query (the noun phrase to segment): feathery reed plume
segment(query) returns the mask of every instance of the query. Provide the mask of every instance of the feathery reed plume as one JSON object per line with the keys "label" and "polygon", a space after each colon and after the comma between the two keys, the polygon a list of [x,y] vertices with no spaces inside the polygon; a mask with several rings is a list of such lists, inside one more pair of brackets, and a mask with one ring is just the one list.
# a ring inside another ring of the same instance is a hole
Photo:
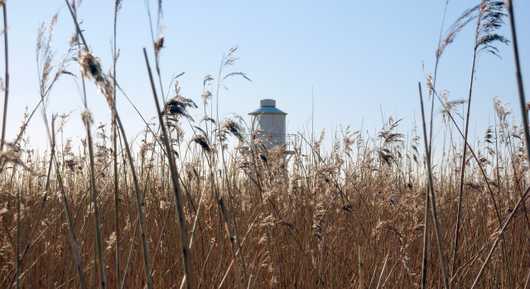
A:
{"label": "feathery reed plume", "polygon": [[5,165],[6,163],[10,163],[21,167],[32,174],[37,175],[28,165],[26,165],[22,159],[20,147],[17,146],[11,143],[7,143],[4,145],[8,148],[3,151],[0,152],[0,162]]}
{"label": "feathery reed plume", "polygon": [[[211,115],[211,110],[209,116],[207,111],[208,105],[212,97],[212,93],[209,89],[210,84],[214,81],[214,78],[210,75],[209,74],[204,77],[203,82],[201,97],[203,105],[203,118],[206,119],[213,119]],[[205,130],[210,132],[207,121],[205,124]]]}
{"label": "feathery reed plume", "polygon": [[50,90],[52,89],[54,85],[59,79],[61,75],[74,75],[65,69],[71,55],[72,50],[69,48],[67,54],[57,61],[54,61],[55,53],[52,47],[53,34],[58,21],[58,16],[56,13],[48,23],[42,23],[39,29],[36,46],[36,59],[39,75],[39,85],[41,97],[41,101],[45,102]]}
{"label": "feathery reed plume", "polygon": [[203,93],[202,91],[201,97],[205,105],[207,105],[212,95],[212,94],[207,88],[214,79],[211,75],[210,76],[209,74],[205,76],[203,80]]}
{"label": "feathery reed plume", "polygon": [[242,133],[243,129],[240,124],[233,119],[226,119],[223,123],[222,128],[224,132],[224,134],[230,133],[240,141],[244,141],[244,137]]}
{"label": "feathery reed plume", "polygon": [[209,143],[208,138],[203,130],[197,127],[196,129],[200,130],[202,132],[199,134],[195,134],[192,139],[192,141],[200,146],[205,153],[210,153],[212,152],[212,148]]}
{"label": "feathery reed plume", "polygon": [[446,49],[449,45],[453,43],[459,33],[472,21],[478,17],[477,13],[480,9],[481,4],[477,4],[477,5],[465,10],[461,15],[450,27],[445,36],[440,43],[436,53],[437,56],[440,57],[443,55]]}
{"label": "feathery reed plume", "polygon": [[393,118],[389,118],[388,122],[378,134],[378,136],[382,142],[381,146],[378,152],[379,156],[385,164],[390,165],[397,162],[397,156],[395,147],[403,142],[404,135],[401,133],[395,131],[401,121],[401,119],[394,121]]}
{"label": "feathery reed plume", "polygon": [[87,50],[83,50],[80,55],[79,62],[83,75],[88,79],[93,79],[97,82],[104,82],[104,77],[99,60],[91,53]]}
{"label": "feathery reed plume", "polygon": [[159,36],[155,42],[154,43],[154,48],[156,56],[158,57],[160,56],[160,52],[164,47],[164,43],[165,39],[164,36]]}
{"label": "feathery reed plume", "polygon": [[442,92],[442,96],[441,96],[443,101],[442,104],[442,108],[441,110],[442,116],[445,122],[448,122],[450,117],[449,115],[455,115],[462,117],[462,116],[458,114],[457,110],[460,106],[465,105],[467,101],[463,99],[459,99],[449,100],[448,93],[446,92]]}
{"label": "feathery reed plume", "polygon": [[247,74],[243,72],[229,72],[224,74],[225,69],[235,65],[239,59],[237,55],[238,49],[239,48],[236,46],[229,49],[227,53],[223,55],[219,68],[217,78],[217,85],[215,93],[216,109],[216,116],[215,118],[218,124],[217,130],[220,131],[220,117],[219,113],[220,105],[219,101],[220,93],[220,88],[224,85],[224,81],[233,77],[237,77],[238,76],[248,81],[252,81],[247,75]]}
{"label": "feathery reed plume", "polygon": [[[189,99],[178,94],[169,100],[168,100],[164,106],[163,115],[173,116],[177,118],[180,117],[184,117],[193,120],[191,116],[188,111],[188,108],[197,108],[197,106],[193,100]],[[176,92],[179,93],[179,88]]]}
{"label": "feathery reed plume", "polygon": [[438,47],[436,55],[438,56],[442,56],[448,46],[453,43],[457,35],[470,23],[476,19],[480,23],[477,27],[477,34],[475,46],[475,49],[485,50],[495,55],[498,55],[498,49],[495,45],[496,42],[507,43],[507,39],[501,35],[497,33],[504,23],[503,19],[506,15],[504,2],[497,0],[482,0],[481,3],[474,6],[464,11],[458,19],[452,24]]}

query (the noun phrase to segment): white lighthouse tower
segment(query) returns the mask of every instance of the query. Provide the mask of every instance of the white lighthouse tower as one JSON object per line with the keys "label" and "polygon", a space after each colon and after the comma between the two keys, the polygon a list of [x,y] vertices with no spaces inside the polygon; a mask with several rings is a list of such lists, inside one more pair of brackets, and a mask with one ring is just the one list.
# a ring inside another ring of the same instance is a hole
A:
{"label": "white lighthouse tower", "polygon": [[252,116],[253,132],[265,147],[269,149],[279,146],[284,146],[286,143],[286,118],[287,114],[276,107],[276,101],[272,99],[264,99],[260,101],[260,107],[256,110],[248,114]]}

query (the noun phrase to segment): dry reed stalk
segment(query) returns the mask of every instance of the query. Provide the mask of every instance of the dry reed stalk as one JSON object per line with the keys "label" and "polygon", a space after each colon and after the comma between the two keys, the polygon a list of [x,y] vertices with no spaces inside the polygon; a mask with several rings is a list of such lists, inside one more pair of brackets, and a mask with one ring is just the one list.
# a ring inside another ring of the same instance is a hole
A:
{"label": "dry reed stalk", "polygon": [[524,91],[523,78],[521,67],[521,62],[519,56],[519,49],[517,37],[517,31],[515,25],[515,15],[512,0],[506,0],[506,5],[508,9],[508,14],[510,18],[510,31],[512,35],[512,42],[513,54],[515,66],[515,77],[517,81],[517,91],[519,98],[519,105],[521,109],[521,116],[523,121],[522,125],[524,129],[525,138],[526,144],[526,148],[527,158],[530,159],[530,133],[528,127],[528,113],[525,95]]}
{"label": "dry reed stalk", "polygon": [[523,283],[525,284],[523,288],[526,289],[530,288],[530,268],[528,268],[528,274],[526,276],[526,282]]}
{"label": "dry reed stalk", "polygon": [[[102,225],[101,223],[100,210],[97,202],[98,192],[97,194],[94,158],[94,145],[91,131],[92,117],[88,107],[85,76],[81,72],[82,92],[85,110],[81,115],[82,121],[85,127],[88,146],[89,164],[89,182],[91,202],[94,209],[94,221],[96,237],[95,254],[95,268],[97,268],[96,272],[99,272],[99,284],[101,289],[106,289],[107,285],[106,270],[103,252],[103,245],[101,229]],[[75,2],[73,8],[75,20],[77,21],[77,14]],[[76,31],[77,39],[79,39],[79,31]],[[76,42],[77,46],[81,48],[79,41]],[[81,57],[81,53],[77,56]]]}
{"label": "dry reed stalk", "polygon": [[361,289],[364,288],[363,268],[362,251],[360,245],[359,247],[358,245],[357,254],[357,279],[358,277],[357,284],[358,284],[357,289]]}
{"label": "dry reed stalk", "polygon": [[[429,228],[428,224],[429,220],[428,216],[429,212],[429,192],[426,192],[425,197],[424,225],[423,236],[422,266],[420,278],[421,282],[421,289],[425,289],[428,276],[427,268],[428,256],[428,251]],[[432,150],[433,129],[434,115],[434,91],[436,87],[437,81],[438,71],[440,60],[442,55],[438,52],[438,48],[436,53],[433,79],[432,88],[429,92],[431,97],[430,127],[429,128],[429,146],[431,152]],[[437,46],[440,47],[442,40],[443,31],[445,27],[445,25],[447,10],[449,4],[449,0],[446,0],[443,13],[438,42]],[[432,159],[432,155],[428,155],[427,157]]]}
{"label": "dry reed stalk", "polygon": [[[83,264],[81,256],[80,247],[75,232],[75,227],[71,211],[68,202],[66,194],[66,189],[63,180],[58,161],[54,154],[54,159],[56,175],[57,180],[62,201],[64,209],[65,219],[66,217],[68,225],[69,239],[70,249],[72,253],[77,273],[78,273],[79,283],[81,289],[86,289],[86,283],[83,268]],[[51,136],[49,126],[45,112],[44,113],[44,120],[47,130],[49,138],[50,145],[56,143],[55,138],[55,118],[52,119],[51,126]]]}
{"label": "dry reed stalk", "polygon": [[[136,236],[136,231],[138,227],[136,226],[135,226],[132,234],[133,238],[131,238],[131,243],[129,247],[129,250],[123,271],[123,275],[121,280],[118,280],[119,287],[117,288],[121,289],[124,289],[128,271],[132,259],[132,255],[134,246],[134,236]],[[134,223],[135,224],[137,223],[137,219]]]}
{"label": "dry reed stalk", "polygon": [[[231,202],[233,199],[232,190],[228,175],[229,171],[227,165],[225,157],[225,146],[223,142],[223,138],[226,138],[226,134],[231,134],[237,138],[239,142],[243,142],[244,138],[241,131],[241,126],[233,120],[229,119],[224,121],[223,125],[218,127],[218,131],[221,151],[221,156],[223,172],[221,174],[225,185],[225,189],[228,193],[227,210],[227,216],[230,228],[230,239],[235,250],[238,253],[241,249],[241,245],[238,236],[238,229],[236,217],[230,213],[232,210]],[[242,277],[242,282],[248,279],[247,268],[246,262],[243,254],[236,254],[239,256],[240,270],[243,274]]]}
{"label": "dry reed stalk", "polygon": [[[136,198],[137,208],[140,226],[140,233],[142,241],[144,268],[146,279],[148,289],[153,289],[153,284],[150,267],[150,256],[147,241],[145,224],[144,203],[144,197],[141,191],[138,178],[136,173],[131,150],[127,140],[125,129],[117,112],[112,104],[112,99],[110,95],[106,95],[110,110],[114,114],[121,134],[132,175],[135,194]],[[71,15],[78,35],[80,39],[86,54],[88,63],[88,69],[90,73],[95,79],[97,85],[102,86],[100,88],[104,94],[109,91],[105,90],[107,82],[102,84],[105,80],[101,72],[101,69],[98,64],[94,63],[95,59],[90,53],[87,43],[78,22],[74,11],[68,0],[65,1]]]}
{"label": "dry reed stalk", "polygon": [[187,226],[184,214],[184,209],[181,198],[182,194],[179,180],[180,176],[176,166],[173,151],[169,142],[169,138],[168,134],[160,106],[149,61],[147,54],[147,51],[144,47],[143,52],[148,74],[157,111],[160,125],[162,132],[162,140],[165,146],[167,154],[171,176],[175,201],[175,205],[177,218],[177,222],[180,235],[180,246],[182,262],[182,268],[187,280],[187,288],[190,289],[194,288],[194,277],[192,273],[192,262],[188,247],[188,237]]}
{"label": "dry reed stalk", "polygon": [[476,44],[479,39],[479,32],[481,21],[480,15],[477,19],[475,34],[475,44],[473,52],[471,72],[469,84],[467,104],[467,108],[466,112],[464,128],[464,145],[463,149],[460,173],[460,184],[458,196],[458,202],[456,220],[455,232],[453,244],[453,251],[452,255],[453,259],[451,268],[458,266],[457,259],[457,253],[459,245],[462,209],[462,205],[464,185],[465,171],[467,159],[468,139],[469,126],[470,120],[471,104],[473,89],[473,85],[475,80],[476,64],[478,52],[478,48]]}
{"label": "dry reed stalk", "polygon": [[383,275],[385,271],[389,256],[388,252],[383,262],[383,264],[378,280],[376,287],[376,289],[382,288],[381,287],[382,284],[381,284],[383,277]]}
{"label": "dry reed stalk", "polygon": [[422,262],[420,279],[421,281],[421,288],[423,289],[427,288],[428,271],[428,263],[429,249],[430,241],[429,243],[430,231],[429,213],[430,203],[430,187],[425,191],[424,204],[424,215],[423,232],[423,236]]}
{"label": "dry reed stalk", "polygon": [[202,190],[199,197],[199,203],[198,201],[197,209],[195,213],[195,216],[190,234],[188,246],[189,250],[191,250],[193,246],[194,237],[197,230],[199,217],[200,217],[201,210],[204,198],[204,193]]}
{"label": "dry reed stalk", "polygon": [[256,216],[249,226],[241,242],[240,247],[236,252],[234,256],[232,256],[230,263],[226,270],[220,283],[217,287],[217,289],[221,289],[225,282],[232,267],[235,262],[237,257],[241,254],[241,249],[247,239],[248,236],[254,227],[256,223],[258,216],[257,214]]}
{"label": "dry reed stalk", "polygon": [[16,289],[20,289],[21,288],[20,279],[21,267],[20,256],[20,252],[21,230],[21,194],[20,190],[21,189],[17,190],[16,203],[16,217],[17,215],[16,222],[16,233],[15,256],[15,260],[16,272],[15,276],[16,284]]}
{"label": "dry reed stalk", "polygon": [[125,130],[118,113],[115,110],[116,119],[121,135],[121,139],[123,143],[130,168],[136,197],[137,201],[137,206],[139,217],[140,229],[140,233],[142,241],[144,260],[144,265],[148,289],[153,289],[152,279],[151,274],[149,263],[150,256],[148,248],[146,233],[145,222],[145,214],[143,210],[143,206],[144,202],[143,199],[144,197],[140,188],[139,182],[135,168],[133,160],[132,152],[127,140]]}
{"label": "dry reed stalk", "polygon": [[107,285],[106,273],[106,269],[103,254],[103,245],[101,229],[102,226],[101,221],[100,211],[99,207],[97,203],[97,199],[98,195],[96,185],[96,178],[94,155],[94,147],[91,130],[91,126],[92,120],[90,112],[86,111],[82,113],[82,118],[86,131],[89,152],[90,182],[90,192],[92,205],[94,209],[94,218],[96,237],[96,242],[95,251],[97,262],[100,280],[99,281],[101,289],[106,289]]}
{"label": "dry reed stalk", "polygon": [[9,45],[8,38],[8,26],[7,13],[7,9],[6,0],[1,2],[3,17],[3,23],[4,45],[4,58],[5,66],[3,91],[4,89],[4,97],[3,116],[2,127],[0,145],[0,152],[3,151],[5,140],[6,129],[7,121],[7,117],[9,94],[10,85],[9,64],[9,53],[8,49]]}
{"label": "dry reed stalk", "polygon": [[[113,103],[114,107],[112,115],[112,141],[113,173],[113,177],[114,185],[113,189],[114,193],[114,221],[116,237],[115,256],[115,270],[116,280],[121,280],[120,279],[120,264],[121,232],[119,216],[119,173],[118,169],[117,138],[117,131],[116,118],[114,112],[118,109],[116,108],[117,96],[116,94],[117,90],[117,63],[118,59],[117,42],[117,33],[118,13],[120,9],[122,0],[115,0],[113,24],[113,79],[114,77],[113,86]],[[119,281],[116,284],[116,289],[119,289]]]}
{"label": "dry reed stalk", "polygon": [[[512,45],[514,57],[515,70],[517,85],[520,107],[521,109],[522,125],[524,129],[524,136],[526,147],[527,160],[530,161],[530,132],[528,118],[528,113],[525,95],[523,79],[520,60],[518,42],[515,19],[515,15],[512,0],[506,0],[506,4],[510,21],[510,29],[512,37]],[[522,203],[526,216],[527,210],[526,203],[524,202]],[[530,230],[530,224],[527,223],[529,227]]]}
{"label": "dry reed stalk", "polygon": [[[463,17],[468,23],[473,20],[473,16],[465,15],[470,11],[472,12],[477,10],[476,22],[474,38],[474,45],[471,70],[469,84],[465,120],[463,152],[462,157],[460,175],[460,184],[458,196],[458,203],[455,230],[453,244],[453,259],[451,268],[456,267],[458,263],[457,254],[459,244],[462,213],[462,205],[466,164],[467,164],[468,138],[472,99],[474,87],[477,62],[477,57],[482,50],[486,50],[497,56],[498,49],[492,45],[495,42],[507,43],[506,39],[495,32],[502,26],[503,8],[502,2],[498,2],[491,0],[481,0],[480,5],[465,12]],[[500,214],[496,204],[494,204],[496,213],[500,222]]]}
{"label": "dry reed stalk", "polygon": [[442,248],[442,240],[443,234],[441,233],[440,224],[438,218],[437,208],[436,203],[436,199],[434,189],[431,161],[429,157],[430,153],[430,149],[428,145],[428,140],[426,128],[424,107],[423,103],[423,99],[421,83],[419,81],[418,85],[421,111],[424,142],[426,154],[426,161],[428,180],[428,190],[430,193],[431,209],[431,213],[435,231],[436,240],[436,244],[439,257],[440,267],[442,273],[444,288],[451,289],[448,276],[448,268],[447,263],[444,252]]}

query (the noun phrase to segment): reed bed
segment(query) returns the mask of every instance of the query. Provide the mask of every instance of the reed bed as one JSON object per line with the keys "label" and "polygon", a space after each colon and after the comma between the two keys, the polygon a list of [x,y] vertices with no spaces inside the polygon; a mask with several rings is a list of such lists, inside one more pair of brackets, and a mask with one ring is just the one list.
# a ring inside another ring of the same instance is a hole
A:
{"label": "reed bed", "polygon": [[[37,44],[37,59],[40,75],[40,102],[26,115],[15,139],[4,135],[8,107],[9,67],[5,65],[4,108],[0,160],[0,282],[1,288],[366,288],[530,288],[529,165],[527,115],[517,44],[497,33],[509,15],[513,40],[517,40],[512,2],[485,0],[465,11],[441,37],[435,53],[436,67],[459,32],[472,22],[476,30],[468,99],[452,100],[436,86],[436,73],[418,86],[423,122],[418,130],[402,132],[400,120],[390,118],[375,135],[345,127],[332,136],[309,140],[301,133],[290,138],[287,147],[265,148],[252,126],[239,117],[223,119],[219,114],[223,81],[231,77],[251,82],[246,73],[237,70],[237,48],[230,49],[222,60],[217,77],[205,76],[200,105],[181,95],[179,75],[164,89],[161,53],[165,39],[159,34],[163,13],[162,1],[157,2],[157,12],[153,16],[146,0],[153,44],[152,50],[144,49],[146,86],[152,88],[157,123],[146,122],[140,143],[130,144],[115,99],[128,96],[120,85],[117,40],[118,14],[124,3],[114,1],[113,67],[108,74],[97,56],[93,55],[77,16],[79,3],[65,0],[75,33],[64,59],[55,59],[51,46],[53,30],[59,15],[41,27]],[[517,67],[516,75],[524,122],[517,125],[507,105],[494,98],[495,121],[478,140],[468,138],[471,102],[480,53],[488,52],[497,55],[503,45],[513,45]],[[86,134],[82,143],[58,142],[56,136],[65,124],[67,115],[50,115],[44,105],[56,82],[74,77],[81,81],[84,95],[82,118]],[[107,101],[111,123],[94,125],[84,86],[94,85]],[[49,150],[33,150],[25,130],[39,109],[48,133]],[[432,139],[434,115],[441,112],[444,122],[436,125],[444,133],[439,145]],[[70,61],[77,62],[79,73],[64,69]],[[6,28],[7,1],[1,1]],[[7,60],[8,32],[3,33]],[[463,116],[456,113],[461,105],[467,106]],[[198,112],[204,116],[200,121],[191,117]]]}

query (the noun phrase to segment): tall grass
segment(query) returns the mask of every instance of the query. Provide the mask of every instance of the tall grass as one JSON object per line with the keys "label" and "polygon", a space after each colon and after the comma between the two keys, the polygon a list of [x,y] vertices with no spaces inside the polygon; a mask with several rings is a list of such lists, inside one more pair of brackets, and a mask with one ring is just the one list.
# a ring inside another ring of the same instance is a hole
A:
{"label": "tall grass", "polygon": [[[203,83],[202,121],[191,118],[198,107],[191,98],[182,97],[178,74],[169,85],[175,89],[164,90],[161,50],[165,39],[155,35],[150,11],[147,7],[155,59],[153,74],[147,50],[142,51],[148,73],[144,85],[151,88],[159,124],[150,124],[139,114],[147,126],[138,147],[131,145],[115,102],[123,96],[133,105],[118,79],[117,17],[123,2],[114,0],[112,67],[108,75],[89,46],[77,15],[77,2],[65,1],[77,36],[63,59],[56,60],[51,49],[52,34],[57,18],[42,26],[37,43],[37,61],[39,69],[40,100],[23,121],[13,142],[3,140],[0,161],[0,282],[1,288],[376,288],[528,288],[530,277],[529,223],[528,143],[527,115],[512,1],[483,0],[456,20],[436,48],[435,77],[426,84],[431,101],[431,115],[426,116],[421,82],[419,86],[423,133],[401,131],[399,120],[391,119],[374,135],[348,128],[337,131],[328,146],[324,146],[325,137],[307,139],[302,133],[292,138],[287,146],[267,150],[250,125],[240,118],[221,119],[218,108],[222,103],[219,90],[225,80],[236,75],[249,80],[245,73],[224,68],[236,66],[236,48],[231,49],[222,59],[216,80],[208,74]],[[496,120],[481,139],[472,140],[468,137],[471,104],[478,68],[477,56],[483,51],[499,54],[498,43],[509,43],[496,32],[509,15],[523,123],[512,122],[507,106],[494,98]],[[104,125],[93,130],[85,88],[83,98],[86,143],[76,144],[55,140],[64,118],[48,112],[45,104],[56,82],[79,78],[85,86],[94,85],[107,102],[111,123],[109,132]],[[451,101],[437,88],[436,79],[441,57],[460,32],[471,23],[476,25],[467,101]],[[35,151],[27,140],[26,129],[39,106],[48,137],[49,151]],[[442,106],[445,132],[451,137],[439,155],[431,154],[436,143],[432,137],[436,98]],[[81,72],[79,77],[64,69],[70,56],[75,56]],[[459,123],[454,108],[461,104],[468,104],[463,123]],[[157,34],[163,20],[162,1],[158,1]],[[5,128],[8,93],[7,66],[3,122]],[[217,89],[213,94],[207,89],[215,80]],[[7,27],[5,1],[0,1],[4,9],[4,27]],[[6,57],[7,61],[7,30],[4,30]]]}

